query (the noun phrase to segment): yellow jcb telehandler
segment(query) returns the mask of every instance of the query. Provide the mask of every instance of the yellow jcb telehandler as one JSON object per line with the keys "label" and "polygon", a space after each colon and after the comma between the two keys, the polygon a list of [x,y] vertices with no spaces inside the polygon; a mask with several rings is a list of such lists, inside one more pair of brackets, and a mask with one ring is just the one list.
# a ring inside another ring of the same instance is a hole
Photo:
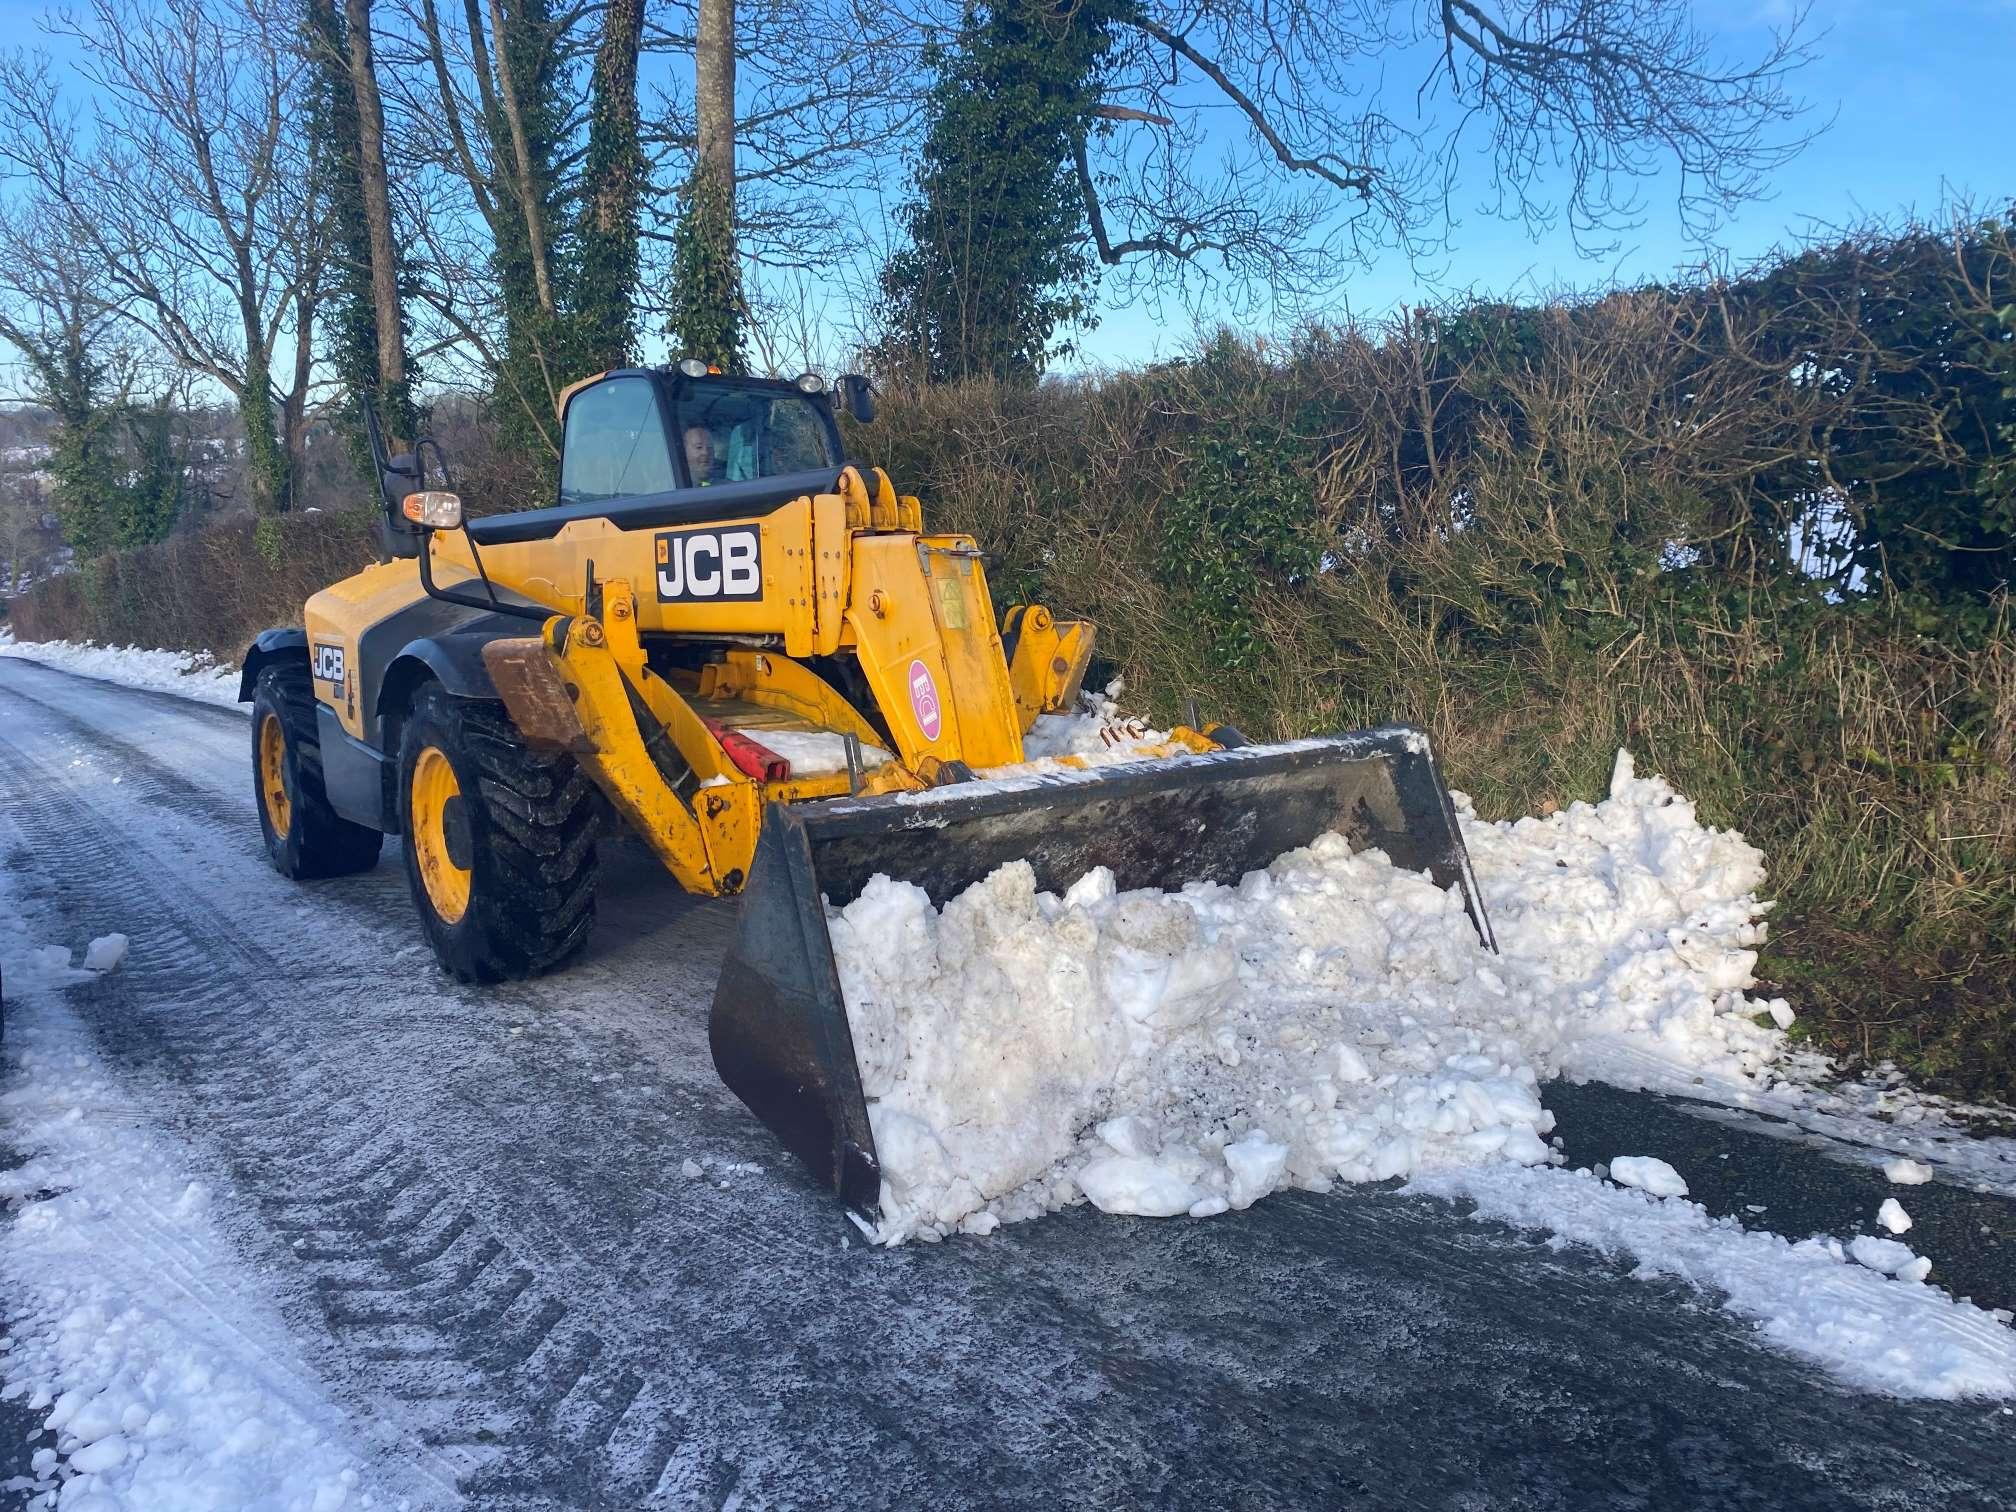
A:
{"label": "yellow jcb telehandler", "polygon": [[[918,883],[939,905],[1006,862],[1026,857],[1043,887],[1060,891],[1101,863],[1124,889],[1229,881],[1332,829],[1462,892],[1480,936],[1490,935],[1446,791],[1424,736],[1398,728],[1255,746],[1226,726],[1182,727],[1140,760],[989,781],[1024,761],[1023,737],[1040,714],[1072,709],[1094,645],[1093,626],[1026,605],[995,614],[980,549],[969,536],[929,532],[918,499],[899,494],[881,469],[848,462],[826,383],[724,377],[689,359],[671,368],[600,373],[564,392],[558,496],[550,507],[468,519],[433,446],[390,457],[370,421],[383,512],[381,560],[307,600],[303,627],[264,632],[243,659],[260,822],[273,865],[290,878],[326,877],[370,868],[386,834],[401,834],[413,902],[441,965],[462,981],[495,981],[554,969],[582,949],[594,918],[598,842],[618,828],[640,837],[688,892],[741,896],[739,920],[709,1020],[713,1057],[727,1085],[856,1212],[875,1215],[880,1172],[825,921],[879,873]],[[862,422],[874,414],[867,382],[849,374],[836,396]]]}

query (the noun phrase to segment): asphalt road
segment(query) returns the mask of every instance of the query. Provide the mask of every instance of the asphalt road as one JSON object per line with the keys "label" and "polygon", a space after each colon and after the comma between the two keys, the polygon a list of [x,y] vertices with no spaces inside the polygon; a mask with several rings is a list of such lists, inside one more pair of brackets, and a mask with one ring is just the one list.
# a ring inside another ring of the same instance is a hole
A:
{"label": "asphalt road", "polygon": [[[713,1077],[703,1024],[730,912],[683,898],[637,857],[613,867],[590,957],[560,977],[497,990],[462,989],[440,977],[417,933],[394,852],[364,878],[296,887],[266,867],[252,806],[243,716],[0,659],[0,858],[61,913],[76,938],[118,929],[134,941],[124,967],[79,992],[103,1051],[213,1184],[233,1241],[266,1276],[303,1353],[372,1440],[441,1502],[490,1508],[851,1507],[1987,1508],[2016,1506],[2016,1420],[1995,1404],[1903,1403],[1856,1393],[1753,1340],[1746,1325],[1675,1283],[1640,1281],[1615,1264],[1383,1189],[1283,1196],[1212,1222],[1128,1220],[1079,1209],[982,1238],[883,1252],[848,1243],[850,1225]],[[1676,1118],[1727,1150],[1734,1136],[1675,1105],[1589,1092],[1576,1120],[1608,1119],[1594,1149]],[[1844,1169],[1822,1150],[1782,1143],[1743,1164],[1774,1190],[1828,1191]],[[1979,1289],[2007,1288],[2008,1251],[1982,1249]],[[686,1158],[748,1166],[716,1183],[681,1176]]]}

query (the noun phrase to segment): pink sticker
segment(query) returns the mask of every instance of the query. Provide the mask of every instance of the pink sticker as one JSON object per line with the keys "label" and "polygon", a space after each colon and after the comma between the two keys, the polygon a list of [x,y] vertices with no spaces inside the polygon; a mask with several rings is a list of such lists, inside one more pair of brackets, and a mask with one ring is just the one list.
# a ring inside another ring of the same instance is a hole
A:
{"label": "pink sticker", "polygon": [[941,708],[935,683],[929,670],[921,659],[914,659],[908,671],[909,686],[914,712],[921,730],[927,741],[936,741],[941,730]]}

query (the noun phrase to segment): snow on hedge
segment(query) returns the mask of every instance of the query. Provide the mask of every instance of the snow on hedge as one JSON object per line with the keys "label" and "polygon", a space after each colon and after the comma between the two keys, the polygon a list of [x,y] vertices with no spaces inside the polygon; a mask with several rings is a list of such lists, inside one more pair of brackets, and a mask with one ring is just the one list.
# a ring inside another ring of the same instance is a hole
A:
{"label": "snow on hedge", "polygon": [[238,668],[220,666],[203,653],[132,647],[108,647],[64,641],[18,642],[0,637],[0,657],[14,657],[127,687],[170,693],[215,705],[238,706]]}
{"label": "snow on hedge", "polygon": [[[0,1351],[0,1391],[41,1413],[56,1439],[33,1453],[33,1504],[102,1512],[326,1512],[395,1504],[366,1490],[367,1471],[345,1416],[302,1362],[256,1276],[212,1223],[212,1193],[190,1175],[178,1145],[155,1131],[104,1064],[59,990],[92,974],[71,965],[71,949],[39,942],[0,875],[0,973],[4,973],[10,1073],[0,1106],[10,1142],[26,1163],[0,1175],[0,1196],[13,1211],[0,1230],[0,1297],[7,1329]],[[116,970],[126,941],[108,935],[85,958]]]}

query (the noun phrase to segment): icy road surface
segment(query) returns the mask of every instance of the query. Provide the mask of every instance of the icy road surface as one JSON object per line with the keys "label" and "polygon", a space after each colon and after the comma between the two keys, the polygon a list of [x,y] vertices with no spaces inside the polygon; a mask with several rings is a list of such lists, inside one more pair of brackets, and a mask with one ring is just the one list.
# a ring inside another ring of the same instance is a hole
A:
{"label": "icy road surface", "polygon": [[70,991],[133,1116],[180,1146],[211,1193],[208,1215],[285,1320],[291,1359],[352,1414],[350,1441],[378,1448],[384,1485],[442,1487],[441,1503],[503,1508],[839,1506],[2016,1507],[2016,1419],[2001,1402],[1902,1402],[1857,1392],[1751,1338],[1743,1323],[1675,1281],[1631,1278],[1628,1266],[1383,1189],[1276,1196],[1232,1220],[1160,1223],[1076,1209],[975,1240],[874,1252],[714,1078],[703,1023],[731,912],[685,899],[636,859],[613,866],[595,946],[582,966],[544,983],[481,991],[446,984],[419,941],[394,854],[367,877],[298,889],[266,868],[251,807],[243,716],[0,660],[0,861],[76,946],[116,930],[132,940],[120,969]]}

